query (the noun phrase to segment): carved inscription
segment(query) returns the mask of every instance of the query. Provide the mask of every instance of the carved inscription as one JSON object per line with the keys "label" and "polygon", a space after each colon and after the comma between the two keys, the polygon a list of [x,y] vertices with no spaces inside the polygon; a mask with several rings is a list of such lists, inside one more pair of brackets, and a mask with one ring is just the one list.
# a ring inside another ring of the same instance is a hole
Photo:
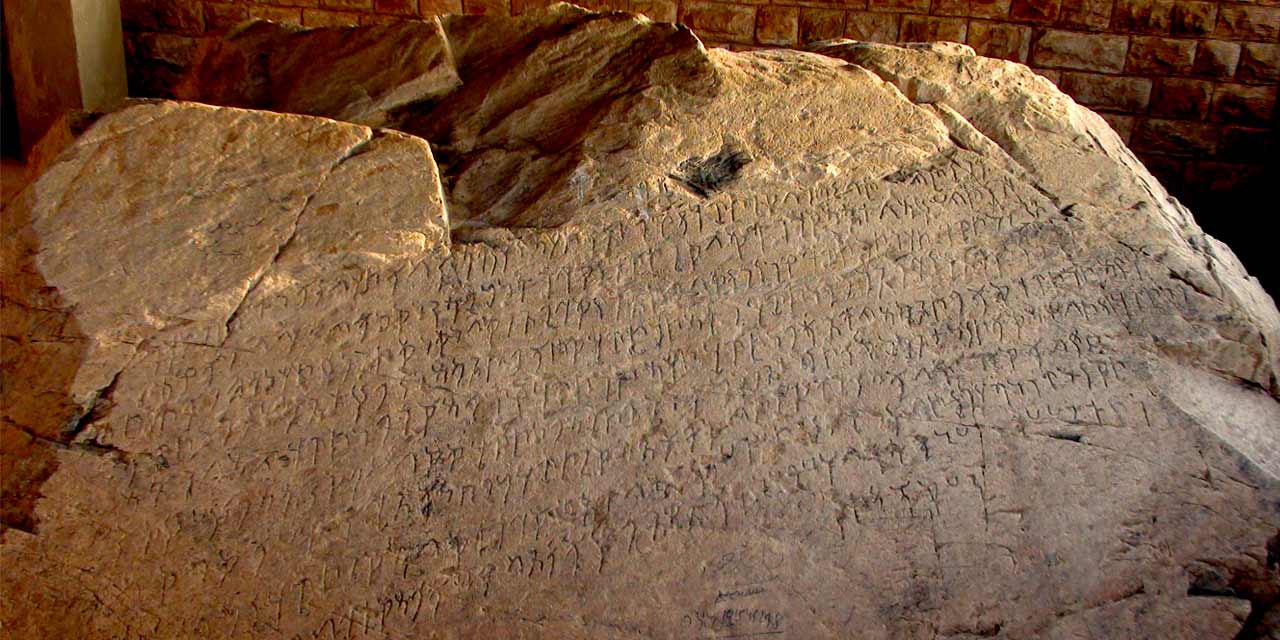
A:
{"label": "carved inscription", "polygon": [[[1158,483],[1160,463],[1116,444],[1179,438],[1143,364],[1117,347],[1145,322],[1199,303],[1185,286],[1149,275],[1141,255],[1101,248],[1040,194],[963,151],[930,166],[877,182],[829,182],[766,195],[728,189],[702,200],[673,185],[649,191],[642,206],[602,225],[523,233],[506,242],[462,244],[411,262],[332,273],[250,297],[221,346],[151,342],[121,380],[99,438],[130,457],[93,461],[66,471],[115,478],[81,507],[101,515],[103,544],[120,554],[56,570],[102,597],[79,602],[101,638],[270,637],[305,639],[460,637],[843,637],[872,619],[871,637],[937,632],[930,611],[980,610],[1006,597],[1025,566],[1089,560],[1082,547],[1121,557],[1151,552],[1101,535],[1081,547],[1055,540],[1054,501],[1086,500],[1091,470],[1118,464],[1138,485]],[[1045,467],[1048,450],[1079,448],[1076,468]],[[156,560],[127,572],[94,571],[131,557]],[[210,593],[221,607],[203,607],[191,595]]]}

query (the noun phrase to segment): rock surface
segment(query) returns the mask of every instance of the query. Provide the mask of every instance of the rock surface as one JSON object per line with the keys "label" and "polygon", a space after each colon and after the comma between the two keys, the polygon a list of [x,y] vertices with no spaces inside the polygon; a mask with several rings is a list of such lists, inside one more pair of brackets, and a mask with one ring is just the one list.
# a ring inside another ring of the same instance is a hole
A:
{"label": "rock surface", "polygon": [[459,78],[438,20],[397,22],[360,28],[336,27],[307,29],[265,21],[250,22],[224,36],[205,38],[186,74],[177,82],[172,92],[179,99],[328,117],[373,126],[385,124],[388,113],[402,106],[441,96],[457,87]]}
{"label": "rock surface", "polygon": [[18,637],[553,638],[1211,638],[1260,637],[1276,622],[1280,549],[1280,317],[1273,302],[1148,174],[1102,120],[1020,65],[977,57],[963,47],[825,43],[820,53],[706,51],[687,31],[620,14],[591,14],[563,6],[525,18],[456,18],[440,23],[455,83],[441,95],[383,111],[400,133],[310,117],[173,102],[139,104],[103,117],[5,213],[17,231],[4,235],[4,458],[3,628]]}

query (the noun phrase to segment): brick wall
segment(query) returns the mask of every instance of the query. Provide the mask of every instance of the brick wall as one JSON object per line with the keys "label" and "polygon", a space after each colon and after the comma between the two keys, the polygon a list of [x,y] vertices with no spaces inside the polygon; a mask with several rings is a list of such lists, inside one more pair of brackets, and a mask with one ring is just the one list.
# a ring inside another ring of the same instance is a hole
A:
{"label": "brick wall", "polygon": [[[943,40],[967,42],[980,54],[1025,62],[1051,79],[1081,103],[1101,112],[1167,186],[1194,207],[1222,206],[1221,194],[1239,195],[1262,183],[1271,194],[1275,161],[1277,84],[1280,79],[1280,0],[1249,2],[1180,0],[735,0],[580,0],[585,7],[637,11],[658,20],[684,22],[707,41],[732,47],[789,46],[838,37],[881,42]],[[121,0],[134,63],[159,60],[177,70],[190,54],[191,38],[254,17],[312,26],[366,24],[382,20],[447,13],[516,14],[550,2],[543,0]]]}

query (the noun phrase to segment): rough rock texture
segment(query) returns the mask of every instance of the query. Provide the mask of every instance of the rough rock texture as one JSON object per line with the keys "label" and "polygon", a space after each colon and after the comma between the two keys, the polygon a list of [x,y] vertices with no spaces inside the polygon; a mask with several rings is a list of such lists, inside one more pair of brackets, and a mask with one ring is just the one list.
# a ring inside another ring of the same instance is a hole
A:
{"label": "rough rock texture", "polygon": [[102,118],[9,210],[20,232],[5,235],[5,466],[28,474],[6,499],[2,624],[17,637],[554,638],[1255,638],[1275,627],[1280,595],[1280,317],[1272,301],[1141,167],[1105,122],[1020,65],[977,57],[962,46],[893,47],[829,42],[820,53],[707,51],[684,30],[621,15],[559,8],[524,19],[460,18],[443,24],[461,86],[386,116],[418,137],[315,118],[171,102],[140,104]]}
{"label": "rough rock texture", "polygon": [[457,87],[459,79],[438,20],[397,22],[361,28],[332,27],[307,30],[282,24],[262,21],[248,23],[222,37],[205,39],[187,73],[177,83],[172,93],[178,98],[217,104],[322,116],[373,126],[384,125],[388,110],[442,95]]}

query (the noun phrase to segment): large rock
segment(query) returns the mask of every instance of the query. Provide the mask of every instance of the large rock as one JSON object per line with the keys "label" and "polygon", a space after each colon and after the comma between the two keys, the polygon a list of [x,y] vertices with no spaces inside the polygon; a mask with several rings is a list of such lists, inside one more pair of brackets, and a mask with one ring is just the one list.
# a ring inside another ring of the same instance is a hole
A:
{"label": "large rock", "polygon": [[6,482],[3,627],[18,637],[367,637],[1258,638],[1276,622],[1280,549],[1280,317],[1273,302],[1148,174],[1102,120],[1020,65],[977,57],[964,47],[825,44],[819,53],[706,51],[687,31],[634,17],[557,8],[525,19],[459,18],[443,24],[460,83],[441,97],[389,110],[386,121],[421,137],[313,118],[171,102],[136,105],[100,119],[12,209],[19,232],[5,235],[5,463],[22,481]]}
{"label": "large rock", "polygon": [[407,21],[363,27],[332,27],[308,29],[265,21],[249,22],[227,34],[203,39],[188,69],[171,90],[174,97],[229,106],[256,108],[327,117],[373,126],[385,124],[389,113],[403,106],[439,97],[456,88],[459,78],[438,20]]}

